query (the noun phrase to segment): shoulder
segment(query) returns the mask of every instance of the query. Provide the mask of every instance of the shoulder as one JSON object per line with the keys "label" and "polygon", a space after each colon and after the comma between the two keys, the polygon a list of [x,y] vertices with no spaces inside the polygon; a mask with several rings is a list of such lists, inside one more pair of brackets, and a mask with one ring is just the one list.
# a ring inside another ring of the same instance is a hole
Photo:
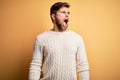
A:
{"label": "shoulder", "polygon": [[36,36],[36,39],[39,41],[44,41],[47,37],[48,39],[49,34],[48,31],[45,31],[41,33]]}
{"label": "shoulder", "polygon": [[71,30],[71,33],[76,39],[81,40],[83,39],[81,35],[82,34],[79,34]]}
{"label": "shoulder", "polygon": [[84,42],[84,40],[81,34],[79,34],[73,31],[71,31],[72,36],[72,40],[73,38],[75,42],[79,45],[83,44]]}

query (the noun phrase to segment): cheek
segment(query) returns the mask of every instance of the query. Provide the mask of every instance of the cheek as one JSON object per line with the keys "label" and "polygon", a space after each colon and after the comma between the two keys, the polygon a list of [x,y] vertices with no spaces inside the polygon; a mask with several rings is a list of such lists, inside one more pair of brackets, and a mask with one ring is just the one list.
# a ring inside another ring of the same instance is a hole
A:
{"label": "cheek", "polygon": [[62,17],[61,16],[57,16],[59,17],[56,17],[56,21],[60,23],[64,22],[63,21]]}
{"label": "cheek", "polygon": [[62,15],[57,15],[57,16],[59,20],[63,20],[64,16],[65,15],[60,14]]}

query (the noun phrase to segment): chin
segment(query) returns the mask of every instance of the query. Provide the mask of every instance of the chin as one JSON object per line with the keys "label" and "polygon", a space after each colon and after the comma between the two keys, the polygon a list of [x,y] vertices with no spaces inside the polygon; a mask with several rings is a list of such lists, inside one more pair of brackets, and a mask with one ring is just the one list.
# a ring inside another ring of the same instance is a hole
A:
{"label": "chin", "polygon": [[66,30],[68,27],[69,26],[64,27],[63,25],[62,29]]}
{"label": "chin", "polygon": [[62,30],[63,31],[67,30],[67,27],[63,27]]}

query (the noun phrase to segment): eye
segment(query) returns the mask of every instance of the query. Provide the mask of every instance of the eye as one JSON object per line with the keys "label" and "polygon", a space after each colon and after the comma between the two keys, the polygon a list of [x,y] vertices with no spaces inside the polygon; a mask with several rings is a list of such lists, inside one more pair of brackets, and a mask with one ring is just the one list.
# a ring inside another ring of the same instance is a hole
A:
{"label": "eye", "polygon": [[60,12],[63,13],[65,13],[65,11]]}

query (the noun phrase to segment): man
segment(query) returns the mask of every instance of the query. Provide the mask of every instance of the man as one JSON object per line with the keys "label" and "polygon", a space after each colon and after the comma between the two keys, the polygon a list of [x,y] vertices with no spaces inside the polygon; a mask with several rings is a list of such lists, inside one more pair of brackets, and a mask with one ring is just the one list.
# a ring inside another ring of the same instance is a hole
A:
{"label": "man", "polygon": [[[30,67],[29,76],[29,80],[77,80],[77,77],[81,77],[80,78],[80,80],[89,80],[89,67],[86,55],[86,53],[83,40],[82,37],[77,34],[71,30],[68,30],[68,24],[70,12],[69,11],[69,4],[65,2],[58,2],[54,4],[53,4],[50,10],[50,14],[53,24],[53,29],[47,31],[37,36],[35,43],[35,44],[32,61]],[[77,75],[78,73],[78,76]]]}

